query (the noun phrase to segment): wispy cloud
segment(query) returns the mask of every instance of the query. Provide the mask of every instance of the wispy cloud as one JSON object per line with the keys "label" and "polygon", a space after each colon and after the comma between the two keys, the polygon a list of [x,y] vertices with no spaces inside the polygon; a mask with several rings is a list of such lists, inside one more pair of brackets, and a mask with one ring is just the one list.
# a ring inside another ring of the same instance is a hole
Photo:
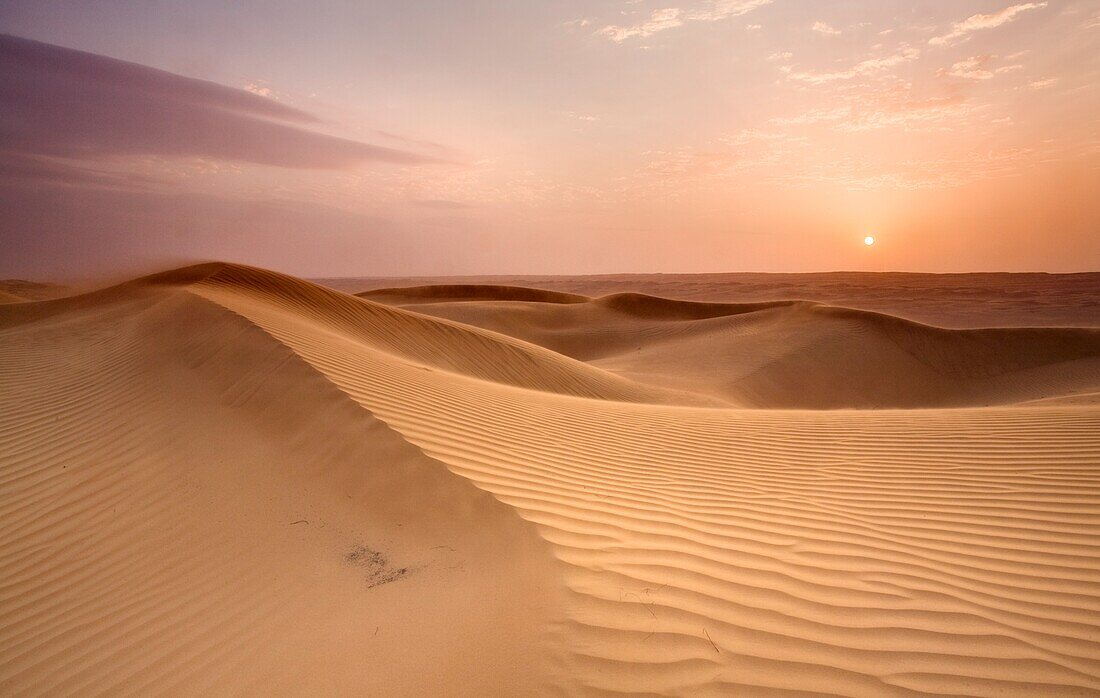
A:
{"label": "wispy cloud", "polygon": [[575,120],[585,122],[597,122],[601,119],[598,115],[585,114],[572,111],[567,111],[562,113],[568,117]]}
{"label": "wispy cloud", "polygon": [[939,72],[953,77],[972,80],[987,80],[992,78],[996,75],[1016,71],[1023,67],[1019,64],[1011,64],[993,68],[990,64],[994,57],[990,55],[983,55],[979,56],[973,56],[955,63],[948,69]]}
{"label": "wispy cloud", "polygon": [[270,88],[256,82],[252,82],[244,85],[243,89],[246,91],[256,95],[268,98],[274,98],[274,91]]}
{"label": "wispy cloud", "polygon": [[928,41],[930,45],[947,45],[967,40],[970,34],[977,31],[995,28],[1012,21],[1021,14],[1030,10],[1045,8],[1049,3],[1045,2],[1032,2],[1013,5],[991,14],[975,14],[960,22],[955,23],[947,34],[934,37]]}
{"label": "wispy cloud", "polygon": [[742,16],[771,3],[773,0],[712,0],[702,8],[686,13],[686,19],[696,21],[717,21],[733,17]]}
{"label": "wispy cloud", "polygon": [[617,43],[621,43],[631,38],[645,38],[662,31],[682,26],[686,22],[696,21],[711,22],[744,15],[770,3],[774,0],[712,0],[701,7],[686,11],[676,7],[671,7],[654,10],[646,20],[632,25],[608,25],[599,30],[597,34],[604,36]]}
{"label": "wispy cloud", "polygon": [[812,31],[826,35],[837,35],[841,34],[841,31],[822,21],[816,21],[811,28]]}
{"label": "wispy cloud", "polygon": [[814,108],[792,116],[777,117],[770,120],[770,126],[781,130],[793,127],[822,126],[849,133],[888,129],[898,129],[902,131],[944,131],[958,126],[963,120],[984,113],[985,107],[967,103],[961,95],[949,95],[929,97],[917,97],[913,95],[912,86],[904,81],[898,81],[893,84],[843,97],[842,103]]}
{"label": "wispy cloud", "polygon": [[680,8],[665,8],[652,11],[648,20],[638,24],[630,26],[608,25],[597,32],[617,43],[636,37],[645,38],[662,31],[683,25]]}
{"label": "wispy cloud", "polygon": [[439,161],[411,151],[374,145],[319,133],[299,126],[319,122],[314,116],[251,91],[190,78],[123,61],[7,35],[0,35],[0,94],[5,107],[0,113],[0,150],[26,155],[77,158],[137,155],[204,158],[306,169],[340,169],[365,161],[415,164]]}
{"label": "wispy cloud", "polygon": [[838,71],[825,71],[821,72],[805,70],[785,69],[788,79],[809,84],[821,84],[851,79],[862,76],[871,76],[885,71],[900,64],[914,60],[919,57],[920,51],[912,47],[902,46],[898,51],[887,56],[872,58],[861,61],[850,68]]}

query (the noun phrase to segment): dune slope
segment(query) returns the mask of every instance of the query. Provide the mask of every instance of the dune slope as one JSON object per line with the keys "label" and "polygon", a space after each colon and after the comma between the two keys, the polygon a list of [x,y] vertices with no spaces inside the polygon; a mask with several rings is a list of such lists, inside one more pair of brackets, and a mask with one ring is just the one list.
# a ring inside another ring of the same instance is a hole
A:
{"label": "dune slope", "polygon": [[571,667],[564,685],[573,690],[656,694],[827,693],[838,695],[1072,695],[1100,689],[1100,648],[1095,631],[1100,618],[1100,498],[1100,429],[1092,408],[1031,408],[854,412],[705,410],[576,398],[415,369],[378,355],[348,332],[335,332],[322,303],[302,315],[272,292],[262,304],[225,284],[200,284],[196,291],[253,319],[406,437],[534,521],[563,564],[569,600]]}
{"label": "dune slope", "polygon": [[[0,693],[6,695],[87,695],[92,693],[283,694],[520,694],[542,690],[555,639],[546,636],[560,614],[555,569],[544,543],[513,511],[454,475],[355,404],[295,354],[249,322],[175,285],[141,283],[80,299],[22,306],[0,317]],[[470,674],[469,665],[487,661],[499,671]]]}
{"label": "dune slope", "polygon": [[536,291],[479,287],[455,298],[448,294],[431,295],[421,288],[400,296],[401,289],[363,294],[397,306],[514,336],[640,382],[718,399],[731,406],[794,408],[847,408],[984,406],[1050,398],[1100,390],[1100,330],[1063,328],[943,329],[880,314],[803,302],[779,302],[744,304],[674,301],[631,292],[567,303],[537,298]]}
{"label": "dune slope", "polygon": [[[314,687],[345,694],[364,684],[391,694],[473,684],[469,692],[690,695],[1079,695],[1100,691],[1100,409],[1093,405],[1033,404],[985,408],[811,411],[684,406],[692,380],[650,387],[601,364],[623,359],[617,343],[670,341],[668,305],[651,313],[644,298],[554,305],[642,320],[645,330],[624,341],[616,328],[603,357],[570,358],[552,347],[592,345],[596,330],[586,315],[571,329],[519,304],[514,325],[541,336],[540,344],[348,296],[260,269],[216,265],[158,276],[89,297],[0,308],[0,483],[0,565],[5,571],[0,607],[0,686],[10,693],[76,693],[115,689],[218,688],[223,692]],[[764,345],[772,313],[793,329],[795,312],[837,321],[817,305],[782,304],[723,315],[693,307],[696,323],[757,317],[741,336]],[[1023,355],[1012,375],[1060,366],[1088,384],[1088,335]],[[951,348],[909,350],[955,363]]]}

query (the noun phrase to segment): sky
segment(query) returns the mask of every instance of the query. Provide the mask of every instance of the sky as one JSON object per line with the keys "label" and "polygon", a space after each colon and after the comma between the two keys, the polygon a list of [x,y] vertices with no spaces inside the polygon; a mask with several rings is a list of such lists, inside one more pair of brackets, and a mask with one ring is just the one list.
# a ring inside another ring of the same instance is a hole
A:
{"label": "sky", "polygon": [[160,2],[3,0],[0,14],[0,277],[63,280],[158,269],[214,259],[252,264],[304,276],[872,270],[931,271],[1100,271],[1100,0],[1017,2],[1010,0],[703,0],[283,2],[277,0]]}

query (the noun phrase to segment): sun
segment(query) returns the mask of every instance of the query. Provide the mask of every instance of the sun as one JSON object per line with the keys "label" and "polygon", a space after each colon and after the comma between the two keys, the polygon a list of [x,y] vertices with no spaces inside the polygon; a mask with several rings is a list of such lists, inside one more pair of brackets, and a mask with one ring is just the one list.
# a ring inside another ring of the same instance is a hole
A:
{"label": "sun", "polygon": [[875,244],[875,238],[872,236],[866,236],[863,241],[866,246],[871,246]]}

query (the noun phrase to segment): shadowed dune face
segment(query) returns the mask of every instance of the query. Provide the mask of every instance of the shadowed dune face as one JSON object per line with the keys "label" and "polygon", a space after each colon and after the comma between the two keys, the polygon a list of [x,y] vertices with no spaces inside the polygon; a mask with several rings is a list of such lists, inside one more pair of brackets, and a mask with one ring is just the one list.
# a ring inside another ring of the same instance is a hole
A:
{"label": "shadowed dune face", "polygon": [[636,381],[709,396],[731,405],[791,408],[843,408],[981,406],[1088,393],[1100,390],[1100,329],[1036,328],[945,330],[879,314],[798,301],[745,304],[708,303],[665,299],[639,294],[619,294],[567,304],[537,297],[539,291],[482,286],[456,297],[418,289],[403,296],[397,288],[362,295],[432,316],[447,318],[520,338]]}
{"label": "shadowed dune face", "polygon": [[[282,344],[241,317],[186,291],[185,275],[176,284],[141,282],[86,297],[0,310],[0,578],[0,692],[9,695],[89,694],[97,692],[263,694],[390,692],[444,694],[462,685],[471,696],[538,692],[557,640],[548,636],[562,605],[547,547],[515,513],[429,457],[353,402]],[[466,666],[487,661],[501,670],[470,676]]]}
{"label": "shadowed dune face", "polygon": [[[643,298],[556,303],[492,299],[498,291],[425,292],[388,306],[259,269],[205,264],[71,299],[0,306],[0,564],[7,588],[0,600],[0,688],[11,693],[163,692],[772,695],[1079,695],[1100,691],[1100,409],[1096,405],[1020,404],[992,408],[824,411],[685,406],[723,393],[703,389],[731,377],[738,398],[789,396],[803,408],[831,390],[863,391],[851,352],[885,361],[930,392],[961,382],[1008,402],[1095,390],[1096,334],[1060,330],[954,333],[876,315],[805,303],[705,308]],[[799,373],[798,357],[819,371],[848,369],[817,386]],[[777,365],[797,374],[781,386]]]}

